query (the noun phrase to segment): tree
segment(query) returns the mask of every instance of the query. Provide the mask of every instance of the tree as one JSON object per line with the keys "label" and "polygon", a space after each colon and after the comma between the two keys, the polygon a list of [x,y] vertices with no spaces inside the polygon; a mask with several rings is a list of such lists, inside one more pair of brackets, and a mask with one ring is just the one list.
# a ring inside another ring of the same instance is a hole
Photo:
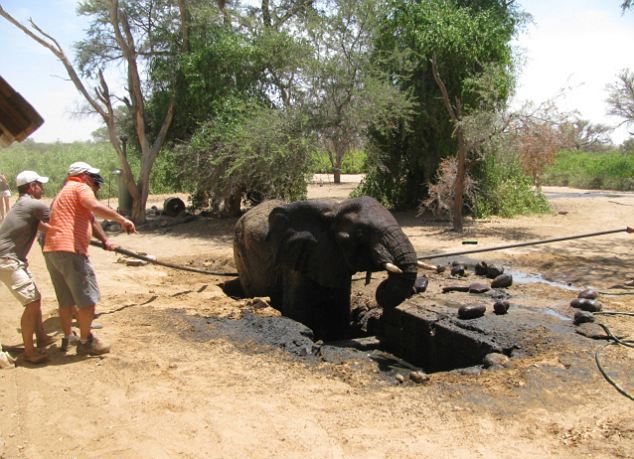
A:
{"label": "tree", "polygon": [[406,94],[389,85],[389,76],[380,70],[377,62],[373,62],[371,52],[373,39],[376,31],[381,2],[372,0],[359,1],[353,0],[340,0],[336,2],[328,2],[329,9],[310,25],[307,31],[314,53],[305,70],[306,87],[301,104],[310,115],[321,146],[327,152],[332,168],[335,183],[340,183],[341,171],[344,158],[351,149],[361,147],[364,134],[371,125],[377,129],[405,116],[412,109]]}
{"label": "tree", "polygon": [[634,4],[634,0],[623,0],[623,2],[621,4],[621,8],[623,12],[626,10],[631,8]]}
{"label": "tree", "polygon": [[[488,102],[468,84],[483,74],[487,66],[497,64],[502,71],[496,82],[496,95],[501,100],[507,100],[513,86],[511,39],[523,17],[512,2],[499,0],[410,2],[405,0],[392,0],[384,16],[375,48],[376,60],[386,63],[386,71],[391,72],[393,85],[411,94],[414,99],[414,117],[401,119],[392,130],[380,132],[372,131],[368,151],[369,173],[363,185],[363,191],[394,207],[410,207],[417,204],[427,193],[426,183],[432,182],[441,158],[457,153],[456,123],[448,113],[440,90],[432,71],[431,59],[435,54],[438,73],[442,78],[452,104],[459,98],[463,114],[485,109]],[[397,58],[390,59],[396,50],[400,52]]]}
{"label": "tree", "polygon": [[576,118],[569,121],[564,122],[559,128],[563,137],[562,142],[566,148],[572,148],[579,151],[595,152],[606,151],[611,145],[611,140],[609,135],[614,129],[601,123],[594,124],[587,120]]}
{"label": "tree", "polygon": [[310,160],[314,152],[315,139],[308,136],[305,117],[300,113],[264,107],[253,102],[245,103],[239,100],[227,101],[221,115],[203,124],[193,136],[190,143],[179,148],[179,160],[183,167],[183,173],[203,197],[201,207],[210,201],[214,211],[223,216],[231,217],[240,216],[240,205],[243,197],[255,195],[259,198],[293,200],[304,199],[310,172]]}
{"label": "tree", "polygon": [[[177,54],[189,50],[185,1],[153,0],[133,1],[103,0],[87,0],[79,3],[78,13],[94,17],[88,33],[88,38],[77,44],[79,74],[57,41],[30,20],[31,29],[17,21],[0,6],[0,15],[38,43],[52,52],[64,66],[72,82],[94,112],[100,115],[107,128],[108,137],[120,160],[124,181],[132,199],[131,218],[136,222],[145,221],[145,207],[149,192],[149,182],[151,169],[163,145],[174,116],[174,89],[177,78]],[[140,170],[136,182],[122,144],[115,116],[116,102],[123,102],[129,111],[133,121],[135,137],[140,150]],[[156,120],[158,127],[154,136],[149,135],[146,107],[147,92],[160,92],[166,95],[168,101],[160,119]],[[122,63],[127,71],[127,95],[122,97],[112,94],[104,73],[107,65]],[[161,63],[172,70],[170,77],[157,82],[144,82],[141,69],[150,69]],[[97,84],[93,91],[88,90],[89,84]]]}
{"label": "tree", "polygon": [[608,114],[624,119],[619,125],[629,125],[634,124],[634,73],[628,69],[624,69],[618,76],[617,81],[607,86],[609,94],[606,101],[609,106]]}

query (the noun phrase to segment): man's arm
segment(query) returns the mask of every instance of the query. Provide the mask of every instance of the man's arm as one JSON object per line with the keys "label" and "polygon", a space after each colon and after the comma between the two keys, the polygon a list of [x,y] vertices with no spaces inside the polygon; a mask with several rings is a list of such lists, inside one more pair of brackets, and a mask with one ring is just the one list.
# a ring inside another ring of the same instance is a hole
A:
{"label": "man's arm", "polygon": [[92,226],[93,236],[102,242],[104,250],[113,251],[117,246],[110,241],[108,237],[100,223],[93,217],[92,222]]}
{"label": "man's arm", "polygon": [[96,200],[92,200],[85,203],[86,207],[94,214],[100,217],[117,221],[123,228],[127,233],[136,233],[136,229],[134,223],[121,215],[117,212]]}

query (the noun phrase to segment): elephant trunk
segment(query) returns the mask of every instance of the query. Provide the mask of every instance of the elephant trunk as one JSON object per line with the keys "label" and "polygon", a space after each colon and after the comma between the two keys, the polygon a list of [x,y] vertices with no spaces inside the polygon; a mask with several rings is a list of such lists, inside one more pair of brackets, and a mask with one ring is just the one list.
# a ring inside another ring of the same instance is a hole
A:
{"label": "elephant trunk", "polygon": [[400,269],[402,273],[388,272],[388,278],[379,285],[376,292],[376,299],[378,304],[384,308],[391,308],[395,307],[413,294],[413,288],[417,274],[417,259],[415,251],[410,241],[398,225],[385,233],[382,239],[382,244],[392,258],[391,262]]}

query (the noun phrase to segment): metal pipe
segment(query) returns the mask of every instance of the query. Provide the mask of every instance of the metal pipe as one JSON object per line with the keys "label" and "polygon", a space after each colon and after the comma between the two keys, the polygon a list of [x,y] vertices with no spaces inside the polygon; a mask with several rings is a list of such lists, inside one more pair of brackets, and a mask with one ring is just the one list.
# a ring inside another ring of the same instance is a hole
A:
{"label": "metal pipe", "polygon": [[[113,250],[117,253],[139,259],[155,264],[175,269],[217,276],[238,277],[238,273],[228,272],[215,272],[193,267],[177,265],[157,260],[153,257],[148,257],[118,246]],[[103,248],[103,243],[93,240],[89,243],[94,246]]]}
{"label": "metal pipe", "polygon": [[439,254],[433,254],[418,256],[417,260],[440,258],[452,256],[477,253],[500,250],[519,247],[550,243],[575,239],[590,237],[623,232],[627,232],[627,228],[622,228],[618,229],[608,230],[603,231],[555,238],[512,244],[487,248],[477,249]]}

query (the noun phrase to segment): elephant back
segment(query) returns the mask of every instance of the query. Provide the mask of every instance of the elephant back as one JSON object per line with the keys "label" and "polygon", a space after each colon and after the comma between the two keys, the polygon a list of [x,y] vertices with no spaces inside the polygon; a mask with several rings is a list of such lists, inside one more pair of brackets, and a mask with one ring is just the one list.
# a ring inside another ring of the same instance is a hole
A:
{"label": "elephant back", "polygon": [[275,200],[270,200],[257,205],[244,214],[237,222],[235,226],[233,247],[235,264],[237,269],[241,286],[247,296],[273,296],[277,282],[275,264],[275,252],[271,247],[267,239],[269,228],[268,220],[270,212],[275,208],[285,203],[283,201]]}

